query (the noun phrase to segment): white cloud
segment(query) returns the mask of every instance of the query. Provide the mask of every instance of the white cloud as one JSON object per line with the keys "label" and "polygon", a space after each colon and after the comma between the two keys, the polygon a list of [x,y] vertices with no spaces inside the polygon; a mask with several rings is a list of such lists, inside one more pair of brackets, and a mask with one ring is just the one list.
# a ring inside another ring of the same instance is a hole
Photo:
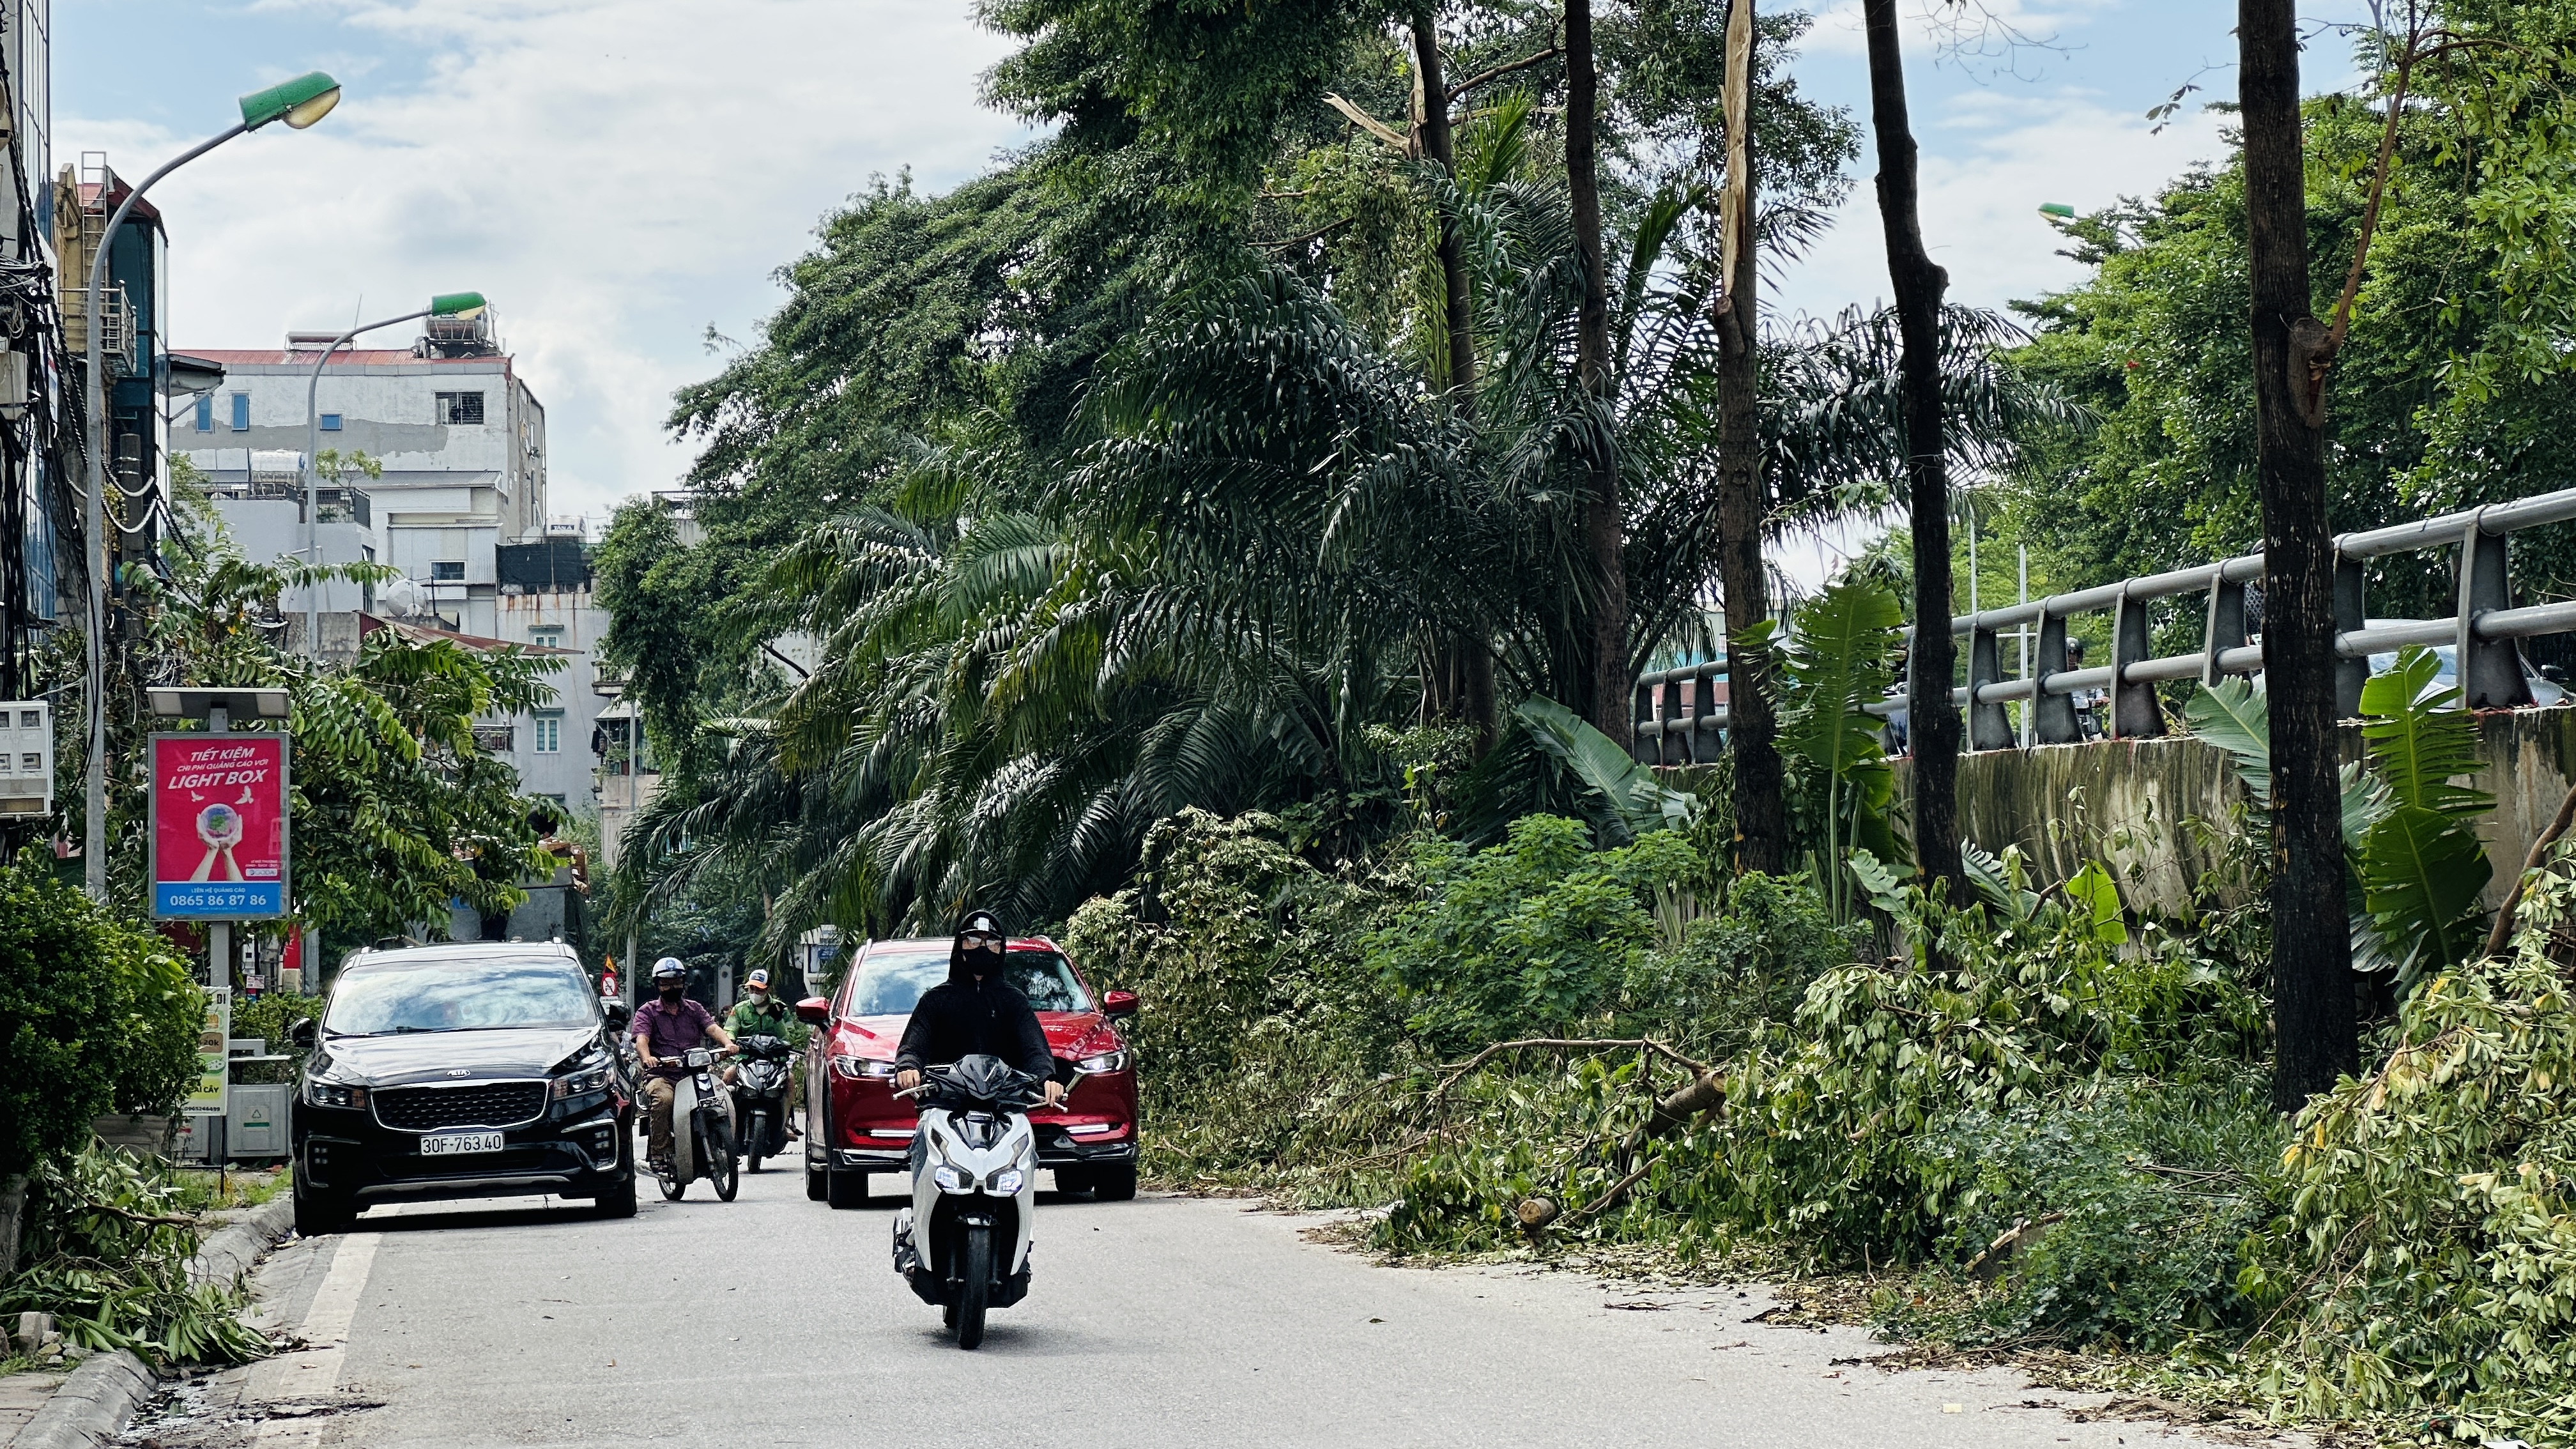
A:
{"label": "white cloud", "polygon": [[[370,89],[358,73],[339,111],[307,133],[271,128],[227,145],[154,189],[172,237],[174,347],[276,346],[287,329],[331,323],[404,311],[434,292],[473,287],[491,296],[522,371],[549,410],[554,512],[601,514],[623,496],[671,483],[687,461],[660,429],[673,388],[714,370],[698,339],[711,321],[738,338],[779,299],[769,273],[806,250],[817,218],[876,174],[914,167],[928,187],[953,185],[1024,134],[1015,121],[978,105],[978,77],[1009,44],[975,28],[959,0],[726,0],[420,0],[325,7],[431,54],[426,81],[405,89]],[[192,140],[149,126],[70,115],[59,119],[60,155],[101,148],[131,177]]]}
{"label": "white cloud", "polygon": [[[2086,93],[2069,91],[2043,97],[1967,92],[1929,122],[1917,115],[1922,225],[1927,248],[1949,274],[1951,300],[1990,307],[2075,285],[2086,271],[2058,253],[2067,243],[2037,212],[2042,203],[2063,203],[2088,212],[2128,195],[2149,196],[2196,161],[2220,157],[2219,117],[2204,111],[2185,112],[2159,134],[2136,113],[2114,112]],[[1875,153],[1864,143],[1860,184],[1814,252],[1790,269],[1772,297],[1781,312],[1829,313],[1890,295],[1882,226],[1869,176],[1875,172]]]}

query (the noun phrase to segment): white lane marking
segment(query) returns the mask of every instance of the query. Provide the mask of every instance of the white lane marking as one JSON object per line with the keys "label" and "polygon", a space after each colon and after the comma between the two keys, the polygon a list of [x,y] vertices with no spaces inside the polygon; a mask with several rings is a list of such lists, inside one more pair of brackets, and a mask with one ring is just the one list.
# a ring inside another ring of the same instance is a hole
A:
{"label": "white lane marking", "polygon": [[[326,1397],[336,1389],[345,1360],[346,1343],[382,1235],[364,1231],[344,1236],[334,1251],[330,1264],[305,1316],[301,1331],[308,1348],[264,1361],[253,1369],[245,1397],[253,1404]],[[322,1418],[271,1419],[263,1423],[256,1442],[263,1445],[314,1446],[321,1442]]]}

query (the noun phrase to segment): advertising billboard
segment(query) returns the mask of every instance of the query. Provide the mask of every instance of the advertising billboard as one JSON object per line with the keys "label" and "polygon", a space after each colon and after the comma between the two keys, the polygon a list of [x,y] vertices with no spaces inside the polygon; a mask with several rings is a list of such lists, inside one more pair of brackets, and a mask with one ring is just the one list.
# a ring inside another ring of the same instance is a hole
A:
{"label": "advertising billboard", "polygon": [[288,738],[282,733],[154,734],[149,741],[153,771],[150,843],[151,911],[154,917],[229,920],[273,918],[287,914],[289,880]]}

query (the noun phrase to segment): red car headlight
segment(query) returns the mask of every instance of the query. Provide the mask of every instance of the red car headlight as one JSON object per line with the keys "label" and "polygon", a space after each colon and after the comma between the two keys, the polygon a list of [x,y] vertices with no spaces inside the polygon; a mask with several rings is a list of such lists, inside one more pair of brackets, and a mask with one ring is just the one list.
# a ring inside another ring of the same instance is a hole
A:
{"label": "red car headlight", "polygon": [[831,1059],[832,1068],[836,1075],[851,1080],[886,1079],[895,1076],[896,1066],[890,1061],[843,1056],[836,1056]]}
{"label": "red car headlight", "polygon": [[1132,1055],[1128,1050],[1121,1049],[1082,1059],[1075,1064],[1077,1071],[1085,1075],[1113,1073],[1127,1069],[1132,1060]]}

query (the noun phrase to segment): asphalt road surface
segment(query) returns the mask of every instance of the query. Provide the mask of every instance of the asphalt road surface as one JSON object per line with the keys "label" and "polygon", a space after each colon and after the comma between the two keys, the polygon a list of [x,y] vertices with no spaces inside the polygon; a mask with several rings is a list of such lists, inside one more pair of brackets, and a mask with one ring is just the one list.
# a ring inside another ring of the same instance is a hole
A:
{"label": "asphalt road surface", "polygon": [[299,1331],[311,1347],[193,1385],[126,1440],[162,1449],[345,1445],[382,1449],[637,1445],[1204,1446],[1869,1446],[2142,1446],[2210,1443],[2161,1424],[2076,1422],[2060,1411],[2098,1402],[1995,1372],[1890,1373],[1845,1361],[1875,1351],[1858,1331],[1794,1330],[1745,1321],[1770,1301],[1762,1290],[1650,1291],[1565,1273],[1391,1269],[1303,1238],[1316,1221],[1245,1209],[1240,1202],[1147,1196],[1125,1204],[1041,1197],[1030,1297],[994,1315],[982,1349],[961,1352],[889,1268],[890,1196],[852,1212],[808,1202],[793,1171],[746,1176],[737,1202],[717,1202],[702,1183],[676,1205],[649,1193],[637,1219],[595,1221],[584,1207],[536,1199],[374,1210],[349,1235],[288,1242],[256,1280],[272,1323]]}

